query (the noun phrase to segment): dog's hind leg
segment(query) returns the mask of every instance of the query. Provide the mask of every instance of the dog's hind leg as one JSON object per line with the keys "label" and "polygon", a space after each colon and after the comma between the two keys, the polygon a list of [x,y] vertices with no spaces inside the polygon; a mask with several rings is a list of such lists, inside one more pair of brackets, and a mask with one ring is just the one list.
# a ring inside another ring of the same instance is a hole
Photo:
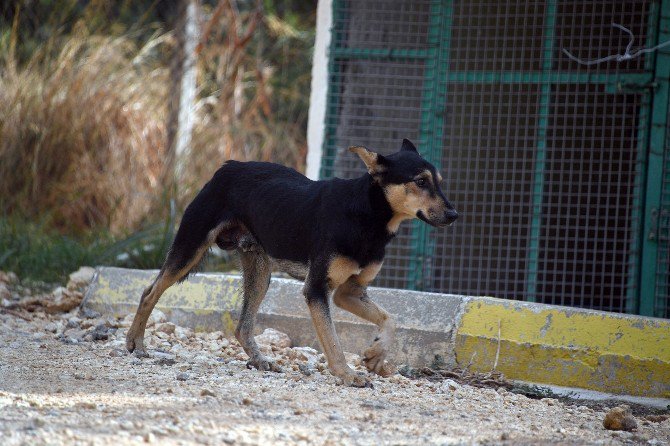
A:
{"label": "dog's hind leg", "polygon": [[135,316],[126,337],[126,347],[129,352],[133,352],[140,357],[148,356],[144,344],[144,335],[148,319],[153,309],[164,292],[168,288],[176,282],[184,279],[193,268],[197,266],[204,254],[215,240],[218,233],[223,225],[218,225],[210,230],[194,227],[186,223],[188,210],[187,210],[167,257],[157,277],[151,285],[144,290]]}
{"label": "dog's hind leg", "polygon": [[269,370],[281,373],[281,368],[275,363],[262,355],[253,336],[256,314],[265,295],[269,285],[271,274],[270,262],[268,257],[260,247],[252,251],[245,251],[242,246],[238,250],[240,255],[243,274],[243,306],[240,319],[235,332],[236,337],[249,357],[248,366],[263,371]]}

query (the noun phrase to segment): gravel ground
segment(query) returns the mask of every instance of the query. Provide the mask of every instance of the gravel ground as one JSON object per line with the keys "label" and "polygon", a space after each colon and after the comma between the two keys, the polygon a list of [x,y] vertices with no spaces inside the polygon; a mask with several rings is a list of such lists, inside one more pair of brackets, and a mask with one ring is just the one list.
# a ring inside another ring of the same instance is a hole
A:
{"label": "gravel ground", "polygon": [[[262,372],[246,369],[246,358],[237,342],[218,333],[196,333],[165,321],[160,312],[154,314],[147,335],[151,358],[139,359],[125,353],[123,340],[131,317],[119,321],[80,315],[76,309],[66,314],[27,313],[11,310],[0,313],[0,443],[4,445],[77,444],[292,444],[338,445],[343,444],[494,444],[525,445],[642,444],[655,445],[670,444],[670,420],[662,416],[652,421],[635,412],[636,429],[632,432],[605,430],[602,422],[609,407],[592,407],[550,398],[534,399],[499,388],[474,387],[451,380],[409,379],[397,373],[389,378],[374,378],[372,390],[343,387],[326,370],[323,356],[310,348],[285,348],[288,339],[280,333],[266,333],[258,339],[265,350],[279,360],[284,373]],[[358,355],[348,354],[348,361],[362,371]]]}

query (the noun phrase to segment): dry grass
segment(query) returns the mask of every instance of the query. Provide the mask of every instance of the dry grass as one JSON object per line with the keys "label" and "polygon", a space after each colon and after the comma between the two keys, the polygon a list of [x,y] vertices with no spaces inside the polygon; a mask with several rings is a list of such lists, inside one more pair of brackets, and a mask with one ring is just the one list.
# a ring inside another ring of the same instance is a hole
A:
{"label": "dry grass", "polygon": [[191,152],[184,164],[187,182],[186,186],[199,187],[192,181],[210,177],[219,166],[214,160],[254,160],[275,162],[303,170],[307,149],[305,135],[309,91],[311,46],[313,42],[313,31],[302,31],[269,11],[255,10],[240,11],[235,1],[220,0],[203,27],[203,36],[199,50],[199,84],[201,93],[197,106],[197,116]]}
{"label": "dry grass", "polygon": [[5,212],[33,218],[46,216],[51,225],[68,233],[77,233],[92,227],[105,226],[114,231],[137,226],[162,190],[159,183],[165,136],[164,120],[166,71],[155,64],[151,56],[163,38],[155,37],[140,48],[129,38],[90,35],[82,31],[61,40],[48,42],[23,67],[18,67],[8,51],[1,67],[0,83],[3,87],[0,91],[0,195]]}
{"label": "dry grass", "polygon": [[[110,23],[96,31],[94,17],[107,17],[101,2],[91,2],[76,22],[69,22],[64,34],[55,35],[42,42],[37,36],[21,47],[21,36],[33,35],[18,25],[0,31],[0,214],[43,222],[46,228],[54,228],[65,234],[83,234],[90,230],[110,230],[114,235],[126,234],[166,218],[168,199],[177,198],[177,214],[226,159],[276,161],[302,170],[306,153],[305,134],[313,31],[304,15],[294,15],[285,20],[274,9],[244,10],[233,0],[222,0],[204,13],[206,34],[198,50],[198,92],[194,132],[190,149],[178,163],[182,166],[178,190],[172,187],[173,179],[165,167],[171,82],[170,65],[178,62],[173,58],[175,41],[171,32],[159,32],[146,39],[147,28],[121,27],[118,33]],[[62,20],[54,7],[53,21]]]}

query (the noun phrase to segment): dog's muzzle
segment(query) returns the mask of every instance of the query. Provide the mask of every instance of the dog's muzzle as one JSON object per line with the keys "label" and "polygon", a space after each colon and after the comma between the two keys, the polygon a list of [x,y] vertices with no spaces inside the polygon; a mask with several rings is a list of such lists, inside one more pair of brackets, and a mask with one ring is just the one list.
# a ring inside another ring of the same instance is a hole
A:
{"label": "dog's muzzle", "polygon": [[442,227],[451,225],[460,216],[454,209],[447,209],[440,218],[433,214],[431,215],[431,219],[427,218],[422,211],[418,211],[416,215],[420,219],[429,224],[436,227]]}
{"label": "dog's muzzle", "polygon": [[447,225],[451,225],[452,223],[458,219],[459,215],[455,210],[451,209],[450,210],[446,210],[444,214],[444,224]]}

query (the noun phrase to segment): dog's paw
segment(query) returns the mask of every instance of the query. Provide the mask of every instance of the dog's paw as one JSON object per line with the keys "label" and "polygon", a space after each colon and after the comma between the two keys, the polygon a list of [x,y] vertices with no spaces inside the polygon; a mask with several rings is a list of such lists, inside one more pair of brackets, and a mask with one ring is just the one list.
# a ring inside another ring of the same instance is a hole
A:
{"label": "dog's paw", "polygon": [[385,359],[387,354],[386,342],[379,338],[376,338],[372,345],[363,353],[363,360],[367,369],[371,372],[373,372],[383,376],[381,372],[383,371]]}
{"label": "dog's paw", "polygon": [[130,353],[134,353],[135,356],[139,358],[145,358],[150,356],[145,349],[142,338],[138,338],[129,334],[126,338],[126,348]]}
{"label": "dog's paw", "polygon": [[251,359],[247,361],[246,365],[248,369],[254,368],[260,371],[270,371],[279,373],[283,372],[282,368],[274,361],[268,359],[264,357],[258,357],[260,358]]}

